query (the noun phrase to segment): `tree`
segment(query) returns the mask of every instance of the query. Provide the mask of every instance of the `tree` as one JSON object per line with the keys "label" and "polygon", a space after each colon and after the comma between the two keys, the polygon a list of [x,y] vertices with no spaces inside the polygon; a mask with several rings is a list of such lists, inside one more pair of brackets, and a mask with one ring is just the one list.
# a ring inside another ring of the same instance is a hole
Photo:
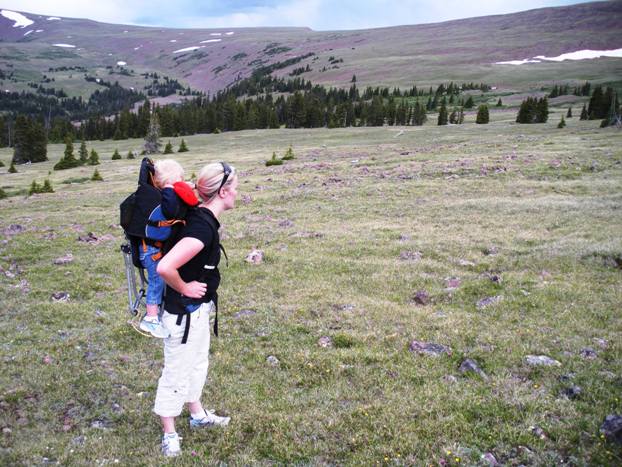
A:
{"label": "tree", "polygon": [[72,139],[69,135],[65,139],[66,149],[65,147],[64,155],[54,167],[54,170],[63,170],[72,168],[80,166],[80,161],[75,159],[73,152],[73,144]]}
{"label": "tree", "polygon": [[438,119],[437,123],[439,126],[442,125],[447,125],[448,121],[448,114],[445,102],[443,102],[439,111]]}
{"label": "tree", "polygon": [[79,161],[81,165],[82,165],[86,164],[89,155],[88,152],[85,141],[83,140],[82,140],[79,151]]}
{"label": "tree", "polygon": [[178,152],[188,152],[189,150],[184,140],[185,139],[182,139],[179,147]]}
{"label": "tree", "polygon": [[118,153],[118,149],[115,149],[115,150],[112,156],[111,160],[118,160],[122,159],[122,158],[119,152]]}
{"label": "tree", "polygon": [[480,105],[478,109],[477,115],[476,118],[476,124],[488,124],[489,122],[489,110],[487,105]]}
{"label": "tree", "polygon": [[500,97],[497,102],[496,107],[502,107],[503,103],[502,105],[502,101]]}
{"label": "tree", "polygon": [[356,80],[356,76],[354,73],[352,76],[351,83],[356,83],[357,79]]}
{"label": "tree", "polygon": [[158,112],[152,110],[150,118],[149,127],[146,137],[145,135],[144,149],[146,154],[155,154],[160,152],[161,141],[159,141],[160,135],[160,125],[159,121]]}
{"label": "tree", "polygon": [[529,124],[534,123],[545,123],[548,118],[548,99],[545,97],[540,99],[529,97],[522,102],[516,119],[516,123],[525,123]]}
{"label": "tree", "polygon": [[584,103],[580,116],[580,120],[588,120],[589,116],[587,109],[585,104]]}
{"label": "tree", "polygon": [[567,112],[566,114],[566,118],[572,118],[572,107],[569,107]]}
{"label": "tree", "polygon": [[10,166],[8,170],[8,173],[17,173],[17,169],[16,169],[13,161],[12,161]]}
{"label": "tree", "polygon": [[41,123],[26,116],[21,114],[16,117],[14,128],[14,152],[12,160],[15,164],[42,162],[47,160],[47,139],[45,131]]}
{"label": "tree", "polygon": [[566,125],[565,120],[563,115],[562,114],[560,122],[558,123],[557,128],[560,129],[564,128]]}
{"label": "tree", "polygon": [[128,149],[127,159],[135,159],[135,157],[134,152],[130,149],[129,151]]}
{"label": "tree", "polygon": [[169,140],[165,146],[163,154],[171,154],[174,152],[173,149],[172,145],[170,141]]}
{"label": "tree", "polygon": [[103,179],[97,169],[96,168],[91,178],[91,181],[103,181]]}
{"label": "tree", "polygon": [[474,102],[472,96],[469,96],[467,100],[464,105],[464,108],[469,109],[473,108],[474,106]]}
{"label": "tree", "polygon": [[88,160],[88,165],[94,166],[95,165],[99,165],[100,163],[98,153],[94,150],[96,149],[92,149],[90,153],[90,156]]}
{"label": "tree", "polygon": [[8,197],[7,193],[1,188],[0,189],[0,199],[3,199]]}

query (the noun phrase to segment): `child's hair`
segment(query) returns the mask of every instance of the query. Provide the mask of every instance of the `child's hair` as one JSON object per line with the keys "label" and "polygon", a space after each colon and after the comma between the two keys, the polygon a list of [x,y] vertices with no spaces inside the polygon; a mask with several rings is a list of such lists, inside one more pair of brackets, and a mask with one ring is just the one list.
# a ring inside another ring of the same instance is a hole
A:
{"label": "child's hair", "polygon": [[166,185],[171,185],[184,179],[184,171],[181,165],[176,161],[172,159],[163,159],[155,162],[154,166],[155,166],[154,182],[157,187],[161,188]]}
{"label": "child's hair", "polygon": [[[211,163],[203,167],[198,176],[196,186],[198,192],[200,197],[203,201],[210,201],[220,188],[224,175],[224,165],[219,162]],[[237,176],[235,168],[232,166],[227,165],[231,171],[224,186],[230,185]]]}

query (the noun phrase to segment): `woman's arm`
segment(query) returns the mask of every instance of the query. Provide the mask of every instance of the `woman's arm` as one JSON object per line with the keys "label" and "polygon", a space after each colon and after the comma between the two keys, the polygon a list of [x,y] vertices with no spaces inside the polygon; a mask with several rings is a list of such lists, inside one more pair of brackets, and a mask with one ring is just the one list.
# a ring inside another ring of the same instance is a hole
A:
{"label": "woman's arm", "polygon": [[180,293],[189,298],[200,298],[205,295],[207,288],[206,284],[197,281],[185,282],[179,274],[178,269],[185,264],[202,250],[204,246],[203,242],[195,238],[189,237],[184,237],[160,260],[157,269],[158,274],[164,279],[167,284]]}

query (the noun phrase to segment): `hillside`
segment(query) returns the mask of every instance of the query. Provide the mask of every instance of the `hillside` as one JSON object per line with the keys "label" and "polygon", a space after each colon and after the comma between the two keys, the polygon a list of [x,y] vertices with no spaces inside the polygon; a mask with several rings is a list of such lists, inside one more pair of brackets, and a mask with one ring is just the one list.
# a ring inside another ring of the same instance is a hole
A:
{"label": "hillside", "polygon": [[559,62],[547,60],[520,66],[494,64],[503,61],[524,60],[538,56],[553,57],[580,50],[609,50],[622,48],[622,38],[619,27],[622,22],[622,1],[590,3],[430,24],[351,31],[315,31],[305,28],[173,29],[106,24],[85,19],[57,18],[28,13],[0,15],[0,68],[3,72],[2,87],[13,91],[27,89],[26,82],[41,82],[43,73],[53,84],[45,85],[66,89],[70,95],[87,96],[100,87],[96,82],[85,82],[85,74],[140,90],[152,80],[140,74],[158,72],[196,90],[215,92],[250,74],[259,67],[303,56],[308,57],[276,71],[274,75],[287,75],[297,68],[310,68],[300,76],[315,83],[343,87],[348,86],[354,73],[360,86],[377,85],[409,87],[413,84],[426,85],[448,80],[486,82],[498,87],[515,89],[556,80],[613,80],[622,75],[622,58],[610,58]]}

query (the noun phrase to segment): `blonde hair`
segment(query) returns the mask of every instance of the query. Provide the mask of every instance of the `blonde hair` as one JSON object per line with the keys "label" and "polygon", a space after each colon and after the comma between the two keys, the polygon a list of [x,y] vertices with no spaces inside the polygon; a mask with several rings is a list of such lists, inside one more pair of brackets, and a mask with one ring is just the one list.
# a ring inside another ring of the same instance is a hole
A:
{"label": "blonde hair", "polygon": [[[224,176],[224,167],[222,163],[218,162],[208,164],[202,168],[197,179],[196,188],[200,197],[204,201],[208,201],[214,197],[219,189]],[[230,185],[237,176],[236,170],[233,166],[229,166],[231,172],[224,186]]]}
{"label": "blonde hair", "polygon": [[155,162],[154,166],[155,166],[154,182],[157,187],[161,188],[166,185],[173,184],[183,180],[184,176],[184,171],[181,165],[176,161],[172,159],[163,159]]}

